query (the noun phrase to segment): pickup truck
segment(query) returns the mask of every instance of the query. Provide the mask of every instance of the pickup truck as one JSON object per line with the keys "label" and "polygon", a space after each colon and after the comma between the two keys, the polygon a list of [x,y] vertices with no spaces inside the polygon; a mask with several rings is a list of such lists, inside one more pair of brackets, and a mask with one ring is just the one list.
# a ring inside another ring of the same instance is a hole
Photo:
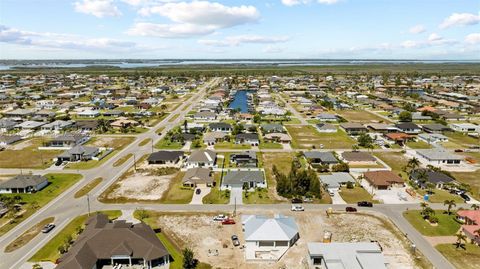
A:
{"label": "pickup truck", "polygon": [[228,217],[223,214],[220,214],[216,216],[212,219],[215,221],[223,221],[228,218]]}

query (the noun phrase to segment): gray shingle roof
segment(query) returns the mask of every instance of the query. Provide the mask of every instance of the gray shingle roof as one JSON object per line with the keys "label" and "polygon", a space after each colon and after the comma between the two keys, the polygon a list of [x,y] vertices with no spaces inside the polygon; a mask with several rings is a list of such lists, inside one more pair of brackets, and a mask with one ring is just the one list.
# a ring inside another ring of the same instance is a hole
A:
{"label": "gray shingle roof", "polygon": [[264,180],[264,176],[263,171],[230,171],[224,176],[222,184],[228,185],[235,184],[242,184],[245,182],[252,182],[263,183],[265,179]]}
{"label": "gray shingle roof", "polygon": [[10,188],[26,188],[32,186],[36,186],[41,183],[47,181],[47,178],[41,175],[18,175],[4,182],[0,183],[0,187],[1,189]]}

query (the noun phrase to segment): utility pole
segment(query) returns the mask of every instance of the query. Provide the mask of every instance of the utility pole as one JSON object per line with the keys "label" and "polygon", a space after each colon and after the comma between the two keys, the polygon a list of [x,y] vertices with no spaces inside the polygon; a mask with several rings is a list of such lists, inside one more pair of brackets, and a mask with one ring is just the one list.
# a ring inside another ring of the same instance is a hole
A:
{"label": "utility pole", "polygon": [[87,194],[87,204],[88,212],[88,216],[90,216],[90,203],[89,194]]}
{"label": "utility pole", "polygon": [[233,216],[236,216],[236,196],[234,199],[234,209]]}

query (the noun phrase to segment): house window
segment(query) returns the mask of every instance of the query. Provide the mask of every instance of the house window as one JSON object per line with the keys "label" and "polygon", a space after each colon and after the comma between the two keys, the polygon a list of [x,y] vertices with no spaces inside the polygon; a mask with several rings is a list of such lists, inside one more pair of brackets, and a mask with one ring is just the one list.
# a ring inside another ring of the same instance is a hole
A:
{"label": "house window", "polygon": [[258,243],[259,247],[273,247],[274,245],[274,241],[259,241]]}

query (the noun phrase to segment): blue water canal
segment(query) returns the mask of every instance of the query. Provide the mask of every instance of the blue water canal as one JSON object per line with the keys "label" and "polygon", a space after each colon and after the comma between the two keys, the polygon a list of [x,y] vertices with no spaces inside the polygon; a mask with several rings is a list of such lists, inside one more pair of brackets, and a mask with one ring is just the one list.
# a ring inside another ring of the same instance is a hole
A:
{"label": "blue water canal", "polygon": [[245,113],[249,112],[248,95],[249,92],[253,92],[251,91],[244,90],[240,90],[235,93],[235,95],[233,101],[229,104],[229,108],[234,109],[240,108],[241,113]]}

